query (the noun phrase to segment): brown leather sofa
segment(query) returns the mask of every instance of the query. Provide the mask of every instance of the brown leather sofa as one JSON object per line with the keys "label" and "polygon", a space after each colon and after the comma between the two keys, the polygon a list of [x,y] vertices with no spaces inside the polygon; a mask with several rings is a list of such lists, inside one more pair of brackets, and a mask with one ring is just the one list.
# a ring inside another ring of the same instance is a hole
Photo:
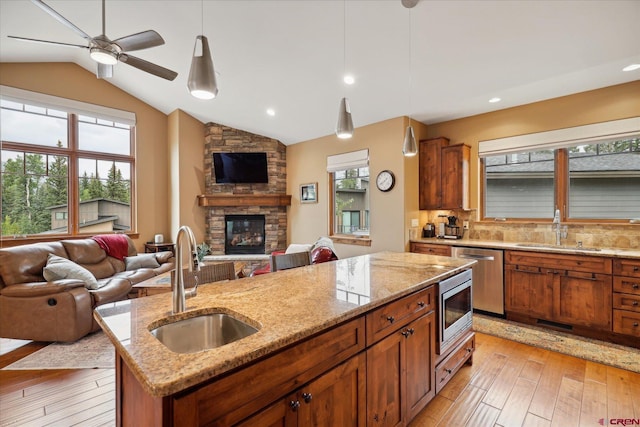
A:
{"label": "brown leather sofa", "polygon": [[[53,341],[72,342],[100,328],[93,317],[93,309],[99,305],[127,299],[133,285],[157,275],[174,269],[174,259],[172,251],[138,255],[131,238],[126,237],[128,243],[127,256],[121,260],[109,255],[93,238],[29,244],[0,249],[0,337],[41,341]],[[44,275],[50,275],[44,271],[52,254],[67,260],[60,260],[65,264],[69,260],[89,271],[97,280],[98,289],[88,289],[88,282],[73,278],[46,281]]]}

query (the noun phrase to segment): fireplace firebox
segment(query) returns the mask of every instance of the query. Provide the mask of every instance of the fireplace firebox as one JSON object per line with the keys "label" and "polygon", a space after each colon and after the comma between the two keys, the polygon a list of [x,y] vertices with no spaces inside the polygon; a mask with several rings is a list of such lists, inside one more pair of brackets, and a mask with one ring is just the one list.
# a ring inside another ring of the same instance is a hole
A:
{"label": "fireplace firebox", "polygon": [[225,215],[225,254],[229,255],[238,254],[265,254],[265,215]]}

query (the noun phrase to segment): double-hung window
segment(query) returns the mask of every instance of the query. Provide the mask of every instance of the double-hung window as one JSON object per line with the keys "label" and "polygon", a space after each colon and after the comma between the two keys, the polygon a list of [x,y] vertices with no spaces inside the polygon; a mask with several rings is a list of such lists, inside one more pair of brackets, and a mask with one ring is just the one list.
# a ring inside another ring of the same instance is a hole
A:
{"label": "double-hung window", "polygon": [[129,113],[2,86],[0,94],[0,172],[2,196],[0,211],[2,238],[45,237],[55,235],[74,235],[132,231],[134,227],[133,196],[135,115]]}
{"label": "double-hung window", "polygon": [[330,234],[337,238],[342,236],[348,239],[356,237],[360,238],[369,236],[370,232],[369,224],[370,206],[369,202],[370,188],[368,150],[358,151],[329,156],[327,163],[327,170],[330,174],[331,200],[330,206],[331,214]]}
{"label": "double-hung window", "polygon": [[634,221],[640,218],[640,117],[622,120],[498,140],[480,142],[480,156],[482,161],[484,210],[484,219],[552,219],[556,209],[560,210],[562,220],[623,222]]}

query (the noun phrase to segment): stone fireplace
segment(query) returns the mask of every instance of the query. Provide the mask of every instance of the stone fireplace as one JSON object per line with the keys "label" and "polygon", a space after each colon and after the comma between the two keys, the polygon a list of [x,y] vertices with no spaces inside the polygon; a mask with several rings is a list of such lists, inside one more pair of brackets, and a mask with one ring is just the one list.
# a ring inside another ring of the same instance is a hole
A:
{"label": "stone fireplace", "polygon": [[[263,245],[259,249],[261,254],[269,254],[274,250],[286,248],[287,222],[287,207],[290,203],[290,196],[286,196],[286,146],[277,140],[213,123],[206,123],[205,130],[204,173],[206,194],[199,197],[199,205],[206,210],[206,242],[211,248],[212,255],[227,255],[226,235],[227,223],[225,217],[238,215],[249,216],[259,215],[264,217]],[[213,152],[263,152],[267,153],[268,173],[268,183],[252,184],[216,184],[213,172]],[[254,246],[251,250],[258,250]],[[258,252],[245,252],[254,254]]]}
{"label": "stone fireplace", "polygon": [[265,215],[225,215],[225,255],[246,254],[265,254]]}

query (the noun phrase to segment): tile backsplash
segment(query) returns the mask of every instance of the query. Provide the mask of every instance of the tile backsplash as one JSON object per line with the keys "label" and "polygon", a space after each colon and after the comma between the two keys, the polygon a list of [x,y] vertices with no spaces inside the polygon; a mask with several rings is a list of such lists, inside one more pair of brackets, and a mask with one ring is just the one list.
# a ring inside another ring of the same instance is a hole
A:
{"label": "tile backsplash", "polygon": [[[458,215],[458,225],[462,226],[464,220],[469,221],[469,230],[465,231],[463,238],[473,240],[485,240],[507,242],[519,242],[555,244],[556,236],[550,220],[546,223],[518,223],[496,222],[481,222],[475,221],[476,211],[422,211],[421,219],[425,222],[439,223],[447,220],[437,215]],[[606,225],[586,223],[580,224],[563,223],[562,225],[567,227],[567,237],[560,240],[563,245],[575,246],[579,241],[586,247],[633,249],[640,249],[640,224],[610,224]]]}

